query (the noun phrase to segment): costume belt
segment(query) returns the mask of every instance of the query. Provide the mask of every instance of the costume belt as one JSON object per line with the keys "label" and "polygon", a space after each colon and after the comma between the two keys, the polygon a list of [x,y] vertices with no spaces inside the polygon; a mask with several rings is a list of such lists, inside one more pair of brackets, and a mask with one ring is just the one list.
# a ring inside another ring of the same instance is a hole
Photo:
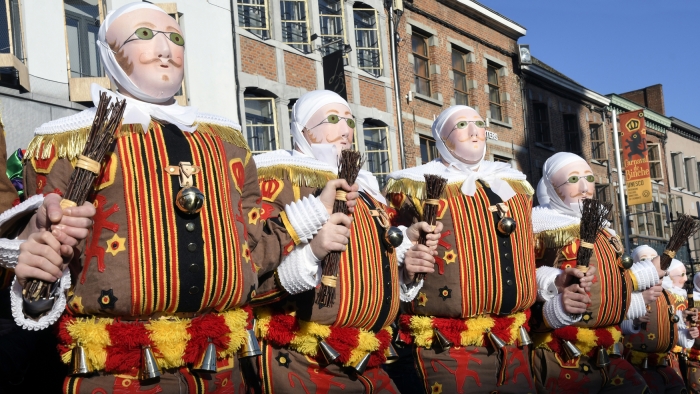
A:
{"label": "costume belt", "polygon": [[369,354],[368,368],[376,367],[386,362],[386,357],[392,337],[392,329],[388,326],[383,328],[376,333],[361,328],[333,326],[297,319],[295,312],[286,313],[268,308],[257,308],[256,313],[256,334],[261,340],[265,340],[276,346],[285,347],[325,363],[323,355],[320,350],[320,343],[323,341],[339,353],[335,363],[345,366],[354,366]]}
{"label": "costume belt", "polygon": [[436,329],[456,346],[471,346],[484,347],[490,343],[489,332],[496,336],[508,345],[514,345],[520,337],[519,333],[520,327],[530,328],[526,325],[530,315],[529,309],[524,312],[518,312],[507,316],[485,315],[463,319],[459,318],[447,318],[410,315],[402,315],[400,319],[400,339],[407,344],[415,343],[418,347],[431,348],[435,334]]}
{"label": "costume belt", "polygon": [[700,361],[700,349],[693,348],[689,348],[691,349],[688,349],[687,356],[689,360],[698,361]]}
{"label": "costume belt", "polygon": [[563,342],[568,341],[575,345],[582,354],[592,357],[596,349],[602,347],[611,353],[614,343],[619,342],[623,334],[618,325],[603,327],[593,329],[581,327],[569,326],[563,327],[547,333],[541,333],[533,334],[534,347],[553,351],[563,359],[566,358]]}
{"label": "costume belt", "polygon": [[147,321],[124,321],[120,318],[84,317],[63,316],[59,322],[59,351],[64,363],[70,364],[72,349],[77,346],[82,346],[86,357],[88,369],[92,371],[104,371],[108,373],[127,373],[139,367],[142,347],[150,346],[159,367],[164,369],[181,367],[195,362],[211,341],[216,347],[218,359],[226,359],[234,355],[244,345],[246,338],[246,330],[252,329],[252,311],[248,306],[217,313],[209,313],[190,319],[171,316],[165,316]]}
{"label": "costume belt", "polygon": [[643,367],[644,360],[646,359],[646,367],[664,367],[670,365],[670,360],[669,353],[648,353],[634,350],[630,350],[625,358],[633,365],[637,367]]}

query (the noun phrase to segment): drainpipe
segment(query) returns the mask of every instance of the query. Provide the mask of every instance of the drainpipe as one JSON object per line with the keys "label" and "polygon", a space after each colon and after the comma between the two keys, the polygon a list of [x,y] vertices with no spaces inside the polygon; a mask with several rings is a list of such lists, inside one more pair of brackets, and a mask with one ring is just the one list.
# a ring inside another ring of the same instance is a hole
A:
{"label": "drainpipe", "polygon": [[395,97],[397,112],[397,125],[398,129],[400,146],[399,147],[401,162],[401,167],[402,169],[406,168],[406,164],[404,138],[403,123],[400,90],[398,72],[398,65],[396,52],[397,50],[396,33],[394,20],[395,18],[393,3],[393,1],[389,8],[390,39],[391,55],[393,80]]}
{"label": "drainpipe", "polygon": [[234,11],[234,7],[237,4],[234,4],[234,0],[230,0],[230,7],[232,30],[232,40],[234,63],[234,77],[237,101],[237,110],[238,120],[241,125],[242,131],[245,135],[244,120],[241,111],[241,104],[238,99],[239,99],[239,90],[240,86],[239,81],[239,72],[236,39],[236,32]]}

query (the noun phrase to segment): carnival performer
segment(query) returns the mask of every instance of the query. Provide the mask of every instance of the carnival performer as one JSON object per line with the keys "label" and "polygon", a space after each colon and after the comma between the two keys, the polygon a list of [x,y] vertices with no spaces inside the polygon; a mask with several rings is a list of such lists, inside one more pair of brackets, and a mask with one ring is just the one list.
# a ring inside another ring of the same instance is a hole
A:
{"label": "carnival performer", "polygon": [[[673,293],[658,284],[643,292],[647,306],[647,312],[645,316],[632,320],[626,320],[621,325],[622,331],[625,337],[625,357],[643,377],[652,393],[680,393],[685,391],[685,385],[679,367],[678,356],[671,351],[677,343],[686,344],[684,337],[687,331],[679,330],[680,326],[674,313],[677,307],[684,304],[685,297],[679,298]],[[640,245],[632,252],[632,258],[635,265],[652,263],[660,271],[658,253],[648,245]]]}
{"label": "carnival performer", "polygon": [[[696,340],[693,345],[688,351],[688,356],[686,378],[687,387],[690,393],[696,394],[700,393],[700,341]],[[700,273],[696,273],[693,278],[693,295],[694,305],[688,305],[688,309],[696,309],[693,312],[697,313],[697,309],[700,308]]]}
{"label": "carnival performer", "polygon": [[[623,246],[611,228],[600,229],[594,243],[586,245],[579,238],[581,216],[580,201],[585,198],[593,198],[594,176],[587,162],[576,154],[561,152],[549,158],[543,166],[543,176],[538,187],[538,200],[549,202],[533,209],[532,217],[536,243],[538,294],[543,303],[539,303],[531,321],[535,350],[533,354],[533,368],[537,389],[540,393],[569,392],[591,393],[634,392],[642,393],[647,388],[644,380],[622,356],[620,342],[622,335],[619,325],[625,318],[632,319],[643,316],[646,312],[644,300],[639,290],[645,290],[658,281],[659,275],[651,265],[632,266],[631,271],[622,267]],[[581,247],[589,247],[594,250],[586,277],[594,276],[587,292],[580,273],[573,275],[571,269],[576,270],[577,250]],[[582,281],[582,285],[576,284],[569,279],[552,284],[553,280],[561,275],[561,269]]]}
{"label": "carnival performer", "polygon": [[[260,195],[255,164],[237,123],[176,104],[173,97],[183,81],[185,39],[177,22],[160,8],[149,3],[130,3],[109,13],[100,27],[97,44],[105,71],[119,91],[108,95],[127,101],[122,126],[98,176],[92,204],[60,210],[59,203],[95,115],[95,108],[39,126],[26,154],[25,186],[29,199],[10,213],[33,215],[24,231],[29,239],[21,245],[12,292],[13,315],[17,323],[30,331],[44,329],[58,320],[59,350],[65,363],[72,361],[73,375],[66,378],[63,389],[68,393],[127,392],[209,392],[217,390],[245,391],[237,359],[257,354],[249,301],[255,296],[259,269],[274,269],[281,259],[281,242],[288,230],[270,221],[264,225],[259,219]],[[51,310],[36,319],[23,311],[22,285],[32,277],[54,283],[60,277],[60,290]],[[295,213],[315,219],[307,223],[309,231],[318,231],[329,215],[337,188],[345,190],[351,210],[357,193],[344,182],[334,180],[318,198],[312,196],[309,206],[297,205]],[[105,91],[93,84],[93,102]]]}
{"label": "carnival performer", "polygon": [[534,391],[527,348],[521,339],[527,339],[526,327],[530,307],[536,299],[535,270],[531,224],[532,188],[524,175],[507,164],[485,161],[486,146],[485,123],[476,110],[466,106],[452,106],[441,113],[433,123],[432,133],[441,157],[424,165],[395,172],[389,175],[387,198],[398,213],[397,222],[410,223],[421,210],[426,174],[438,175],[448,180],[444,195],[439,201],[437,217],[444,225],[437,248],[435,272],[428,274],[412,288],[421,290],[400,318],[400,340],[413,346],[415,360],[426,391],[448,393],[483,392],[517,393]]}
{"label": "carnival performer", "polygon": [[[292,392],[300,386],[308,392],[398,393],[393,383],[381,366],[393,352],[391,346],[392,332],[389,326],[396,318],[400,300],[409,301],[417,292],[400,283],[412,281],[414,272],[432,272],[434,247],[439,237],[440,224],[433,230],[425,223],[416,223],[400,232],[389,224],[394,211],[387,208],[385,198],[380,194],[377,179],[367,171],[361,170],[357,179],[360,195],[352,217],[336,212],[317,234],[307,233],[304,223],[294,224],[295,233],[291,233],[284,251],[285,257],[275,272],[263,277],[256,301],[270,304],[256,310],[258,330],[263,352],[260,369],[264,393]],[[301,196],[313,195],[328,182],[337,177],[339,154],[346,149],[351,149],[355,130],[355,121],[347,101],[332,91],[317,90],[302,95],[293,107],[291,125],[295,147],[293,151],[280,150],[255,156],[263,199],[261,220],[280,215],[283,221],[289,218],[283,211],[285,206]],[[321,283],[328,284],[321,271],[321,261],[328,253],[327,243],[340,243],[345,249],[341,256],[337,276],[334,302],[330,306],[316,303]],[[429,233],[430,246],[414,245],[421,229]],[[387,236],[399,236],[402,232],[403,242],[394,246],[387,241]]]}

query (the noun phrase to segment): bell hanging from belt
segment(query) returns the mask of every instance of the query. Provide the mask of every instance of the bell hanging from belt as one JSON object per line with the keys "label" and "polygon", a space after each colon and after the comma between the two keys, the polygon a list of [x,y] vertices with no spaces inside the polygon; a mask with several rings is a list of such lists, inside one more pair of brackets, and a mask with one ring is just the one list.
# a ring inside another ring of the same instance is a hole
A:
{"label": "bell hanging from belt", "polygon": [[621,342],[616,342],[613,344],[613,348],[611,354],[610,352],[610,356],[615,357],[622,357],[623,355],[623,346]]}
{"label": "bell hanging from belt", "polygon": [[503,348],[507,345],[505,341],[504,341],[496,335],[491,331],[488,331],[488,336],[491,342],[494,347],[495,348],[499,350]]}
{"label": "bell hanging from belt", "polygon": [[384,235],[385,241],[390,245],[395,248],[399,247],[403,242],[404,237],[402,232],[398,227],[390,226],[386,231]]}
{"label": "bell hanging from belt", "polygon": [[649,364],[648,359],[649,358],[645,357],[642,362],[641,366],[642,370],[647,370],[649,368]]}
{"label": "bell hanging from belt", "polygon": [[395,362],[399,360],[399,356],[398,354],[393,346],[394,345],[389,344],[389,345],[385,352],[386,359],[385,364],[390,364]]}
{"label": "bell hanging from belt", "polygon": [[570,360],[573,359],[577,358],[581,356],[581,352],[574,344],[567,340],[563,340],[562,343],[563,343],[565,352],[567,356]]}
{"label": "bell hanging from belt", "polygon": [[669,365],[667,358],[668,357],[662,357],[657,364],[657,366],[662,367],[668,367]]}
{"label": "bell hanging from belt", "polygon": [[520,337],[519,342],[521,347],[529,346],[533,343],[527,331],[524,327],[521,326],[519,330],[519,335]]}
{"label": "bell hanging from belt", "polygon": [[258,341],[255,335],[255,330],[256,322],[257,321],[253,320],[253,328],[246,330],[245,338],[244,343],[239,352],[238,357],[239,359],[244,358],[259,356],[262,354]]}
{"label": "bell hanging from belt", "polygon": [[606,351],[604,347],[599,347],[597,354],[596,365],[601,368],[605,367],[610,364],[610,360]]}
{"label": "bell hanging from belt", "polygon": [[155,357],[152,350],[150,346],[143,346],[141,354],[141,366],[139,380],[147,380],[156,378],[161,376]]}
{"label": "bell hanging from belt", "polygon": [[193,186],[189,186],[181,189],[178,193],[176,199],[176,206],[183,212],[189,214],[195,214],[200,212],[203,207],[205,197],[203,193],[197,188]]}
{"label": "bell hanging from belt", "polygon": [[356,363],[353,367],[357,373],[362,374],[363,374],[367,367],[368,363],[370,359],[371,353],[366,353],[365,356]]}
{"label": "bell hanging from belt", "polygon": [[202,373],[217,373],[217,367],[216,363],[217,357],[217,353],[216,348],[211,339],[209,337],[207,346],[204,351],[200,356],[197,361],[192,367],[192,371]]}
{"label": "bell hanging from belt", "polygon": [[513,233],[516,229],[517,225],[516,221],[510,217],[502,217],[497,224],[497,228],[500,233],[504,235],[509,235]]}
{"label": "bell hanging from belt", "polygon": [[453,342],[452,342],[447,338],[436,328],[434,328],[434,332],[435,338],[434,342],[438,342],[437,343],[438,346],[441,351],[445,351],[453,346]]}
{"label": "bell hanging from belt", "polygon": [[391,326],[394,333],[394,343],[397,347],[402,348],[406,345],[405,340],[404,342],[401,338],[399,326],[395,323],[391,323],[393,324]]}
{"label": "bell hanging from belt", "polygon": [[324,340],[323,340],[319,343],[319,347],[327,363],[329,364],[335,361],[340,355],[335,349]]}
{"label": "bell hanging from belt", "polygon": [[84,348],[80,345],[76,345],[72,350],[72,358],[71,362],[72,366],[71,375],[83,375],[88,374],[91,372],[88,367],[87,360]]}

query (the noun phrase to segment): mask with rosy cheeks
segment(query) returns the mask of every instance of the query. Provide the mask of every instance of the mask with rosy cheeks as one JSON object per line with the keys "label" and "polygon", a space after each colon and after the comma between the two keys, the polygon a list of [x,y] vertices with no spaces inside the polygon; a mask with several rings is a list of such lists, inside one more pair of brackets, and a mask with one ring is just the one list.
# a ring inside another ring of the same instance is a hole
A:
{"label": "mask with rosy cheeks", "polygon": [[595,187],[595,182],[591,182],[585,178],[593,176],[593,173],[589,165],[584,160],[577,160],[564,166],[555,173],[550,179],[551,184],[555,189],[557,194],[566,205],[575,206],[574,210],[579,209],[578,207],[581,200],[587,198],[593,198]]}
{"label": "mask with rosy cheeks", "polygon": [[[157,98],[172,98],[180,89],[184,75],[184,39],[180,28],[176,21],[166,13],[151,9],[138,9],[121,15],[110,25],[106,35],[106,40],[115,55],[119,65],[131,81],[143,92],[150,96]],[[131,94],[120,86],[120,92],[126,95]]]}
{"label": "mask with rosy cheeks", "polygon": [[[351,128],[347,119],[351,119],[351,123],[354,123],[352,113],[348,107],[339,103],[331,103],[323,106],[313,114],[305,125],[304,136],[310,145],[317,144],[331,144],[336,146],[338,155],[343,150],[351,148],[354,134],[354,128]],[[336,120],[336,123],[331,123]]]}
{"label": "mask with rosy cheeks", "polygon": [[442,129],[440,134],[446,146],[455,158],[466,164],[477,164],[483,159],[486,149],[486,136],[485,125],[483,120],[476,111],[470,108],[467,108],[456,112],[449,117]]}
{"label": "mask with rosy cheeks", "polygon": [[668,274],[672,282],[675,287],[683,288],[684,285],[687,279],[686,274],[686,268],[683,266],[669,271]]}

